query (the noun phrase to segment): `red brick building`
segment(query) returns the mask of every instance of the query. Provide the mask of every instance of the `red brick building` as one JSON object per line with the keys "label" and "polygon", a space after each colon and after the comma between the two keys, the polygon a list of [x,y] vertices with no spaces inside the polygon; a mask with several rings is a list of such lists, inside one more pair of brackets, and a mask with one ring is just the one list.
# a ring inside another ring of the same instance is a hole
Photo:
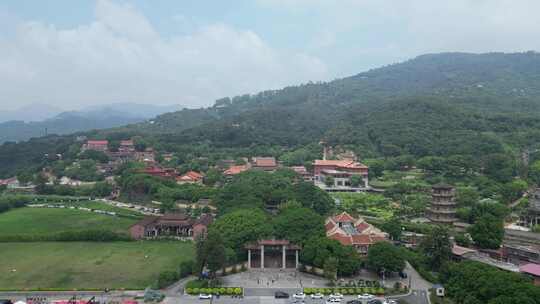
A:
{"label": "red brick building", "polygon": [[359,253],[363,255],[367,254],[369,247],[377,242],[388,240],[388,235],[377,228],[368,223],[363,218],[354,218],[346,212],[328,218],[325,223],[326,233],[327,237],[338,241],[343,245],[353,246]]}
{"label": "red brick building", "polygon": [[188,171],[188,172],[180,176],[176,177],[176,180],[178,184],[182,184],[191,183],[201,184],[203,183],[204,175],[200,173],[193,171]]}
{"label": "red brick building", "polygon": [[91,150],[105,152],[109,151],[108,150],[108,141],[106,140],[88,140],[82,147],[82,151]]}
{"label": "red brick building", "polygon": [[213,217],[208,214],[203,214],[199,219],[193,219],[184,214],[167,214],[162,216],[147,216],[129,228],[130,236],[134,239],[166,237],[196,238],[201,235],[206,235],[208,227],[213,221]]}
{"label": "red brick building", "polygon": [[278,164],[275,158],[273,157],[253,157],[251,164],[251,168],[266,171],[274,171],[278,168]]}
{"label": "red brick building", "polygon": [[363,181],[363,185],[360,186],[366,188],[368,187],[368,166],[352,160],[316,160],[313,164],[313,173],[315,181],[321,183],[325,182],[326,178],[331,177],[334,179],[334,185],[330,188],[344,188],[351,187],[350,179],[353,175],[357,175],[361,177]]}

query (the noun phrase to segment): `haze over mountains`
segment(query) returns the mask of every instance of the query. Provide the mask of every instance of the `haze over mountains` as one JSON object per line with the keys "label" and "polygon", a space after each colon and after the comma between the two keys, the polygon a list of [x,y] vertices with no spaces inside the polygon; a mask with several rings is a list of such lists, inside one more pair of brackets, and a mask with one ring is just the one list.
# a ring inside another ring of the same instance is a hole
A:
{"label": "haze over mountains", "polygon": [[41,104],[26,106],[17,110],[0,112],[0,143],[7,141],[19,141],[48,134],[67,134],[75,132],[115,127],[143,121],[164,113],[178,110],[183,107],[179,105],[166,106],[128,103],[116,103],[108,105],[87,107],[81,110],[67,111]]}
{"label": "haze over mountains", "polygon": [[[409,154],[418,157],[434,155],[475,157],[509,150],[519,156],[522,149],[540,142],[540,54],[535,52],[520,53],[489,53],[485,54],[449,53],[422,55],[408,61],[383,67],[326,83],[310,83],[298,86],[217,100],[212,107],[177,111],[160,115],[150,122],[144,122],[87,133],[90,138],[103,139],[118,139],[141,135],[159,150],[195,153],[230,155],[272,154],[279,157],[279,151],[295,150],[310,144],[317,144],[322,138],[333,145],[348,145],[364,157],[392,156]],[[6,144],[0,147],[0,175],[8,176],[24,167],[39,166],[45,153],[64,153],[74,141],[74,136],[50,136],[18,144]]]}

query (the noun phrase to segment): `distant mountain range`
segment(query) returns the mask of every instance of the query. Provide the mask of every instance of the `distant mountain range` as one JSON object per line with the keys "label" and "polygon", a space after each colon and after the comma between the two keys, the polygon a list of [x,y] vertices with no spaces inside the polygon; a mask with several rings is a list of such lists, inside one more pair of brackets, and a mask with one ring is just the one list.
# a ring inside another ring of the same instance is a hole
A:
{"label": "distant mountain range", "polygon": [[124,103],[117,103],[103,106],[95,106],[76,111],[61,112],[59,109],[39,104],[31,106],[25,106],[19,110],[3,112],[0,113],[0,122],[3,118],[4,121],[0,123],[0,143],[11,141],[18,141],[27,140],[33,137],[38,137],[50,134],[68,134],[81,131],[116,127],[129,124],[142,122],[146,120],[167,112],[176,111],[182,108],[180,105],[174,106],[166,106]]}
{"label": "distant mountain range", "polygon": [[[518,157],[524,149],[540,149],[540,54],[536,52],[519,53],[492,53],[480,54],[456,53],[426,54],[401,63],[389,65],[352,76],[328,82],[311,83],[217,100],[212,107],[182,110],[159,115],[155,118],[124,126],[87,133],[90,138],[124,138],[136,135],[146,136],[159,151],[193,151],[216,157],[230,156],[269,155],[279,156],[280,151],[290,151],[324,141],[331,145],[347,146],[363,158],[405,155],[416,157],[439,156],[455,159],[472,158],[484,163],[492,154],[505,153]],[[44,154],[66,153],[76,136],[50,136],[16,144],[0,145],[0,176],[11,176],[23,168],[40,168]],[[58,133],[69,133],[74,130],[64,126]],[[39,125],[37,136],[43,134],[45,125]],[[104,123],[86,128],[107,127]],[[120,121],[116,118],[117,126],[132,120]],[[7,133],[0,125],[0,136]],[[49,125],[49,134],[57,131]],[[85,120],[76,119],[79,127]],[[110,114],[116,112],[112,109],[105,112]]]}
{"label": "distant mountain range", "polygon": [[40,121],[51,118],[64,111],[57,107],[52,106],[45,104],[37,103],[35,104],[27,105],[14,110],[10,110],[0,111],[0,123],[8,121],[23,121],[27,122],[36,121]]}

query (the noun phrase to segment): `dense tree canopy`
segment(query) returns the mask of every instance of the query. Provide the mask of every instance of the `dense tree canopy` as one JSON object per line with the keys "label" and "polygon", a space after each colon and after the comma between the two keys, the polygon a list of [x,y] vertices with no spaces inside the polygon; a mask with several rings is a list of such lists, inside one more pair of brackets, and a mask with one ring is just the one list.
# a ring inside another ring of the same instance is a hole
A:
{"label": "dense tree canopy", "polygon": [[339,275],[344,275],[346,276],[354,274],[359,268],[361,263],[360,258],[357,252],[353,247],[341,245],[338,241],[329,239],[325,237],[319,238],[315,237],[308,240],[301,253],[301,258],[302,262],[308,265],[312,265],[320,268],[324,268],[325,263],[331,257],[338,259],[338,265],[337,270]]}
{"label": "dense tree canopy", "polygon": [[540,303],[540,287],[534,286],[530,280],[521,274],[513,273],[501,270],[494,267],[475,262],[466,261],[461,263],[453,264],[444,273],[443,278],[448,294],[459,304],[477,303],[496,304],[515,304],[528,303],[535,304]]}
{"label": "dense tree canopy", "polygon": [[400,251],[397,247],[390,243],[384,242],[380,242],[370,246],[368,252],[367,263],[368,267],[377,272],[395,272],[402,271],[405,267],[405,260]]}
{"label": "dense tree canopy", "polygon": [[325,237],[324,218],[310,209],[306,208],[301,208],[291,207],[283,209],[277,217],[273,220],[275,235],[278,238],[287,239],[297,244],[303,245],[311,237]]}

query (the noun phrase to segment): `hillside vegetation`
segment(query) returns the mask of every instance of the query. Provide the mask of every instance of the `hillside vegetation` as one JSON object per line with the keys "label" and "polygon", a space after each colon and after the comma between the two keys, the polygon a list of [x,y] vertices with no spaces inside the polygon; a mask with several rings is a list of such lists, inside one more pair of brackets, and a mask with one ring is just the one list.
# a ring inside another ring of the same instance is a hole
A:
{"label": "hillside vegetation", "polygon": [[[540,138],[540,54],[533,52],[510,54],[497,53],[481,54],[449,53],[423,55],[408,61],[368,71],[354,76],[325,83],[313,83],[254,94],[216,100],[214,107],[186,110],[160,115],[153,121],[119,128],[87,133],[92,138],[116,138],[141,135],[160,151],[180,152],[187,158],[201,156],[212,158],[246,156],[261,154],[278,156],[324,139],[331,144],[349,146],[363,157],[393,156],[407,154],[417,157],[464,155],[476,157],[502,152],[517,159],[522,149],[535,145]],[[24,168],[43,165],[45,153],[67,153],[74,137],[51,137],[18,144],[6,144],[0,147],[0,176],[9,176]]]}

